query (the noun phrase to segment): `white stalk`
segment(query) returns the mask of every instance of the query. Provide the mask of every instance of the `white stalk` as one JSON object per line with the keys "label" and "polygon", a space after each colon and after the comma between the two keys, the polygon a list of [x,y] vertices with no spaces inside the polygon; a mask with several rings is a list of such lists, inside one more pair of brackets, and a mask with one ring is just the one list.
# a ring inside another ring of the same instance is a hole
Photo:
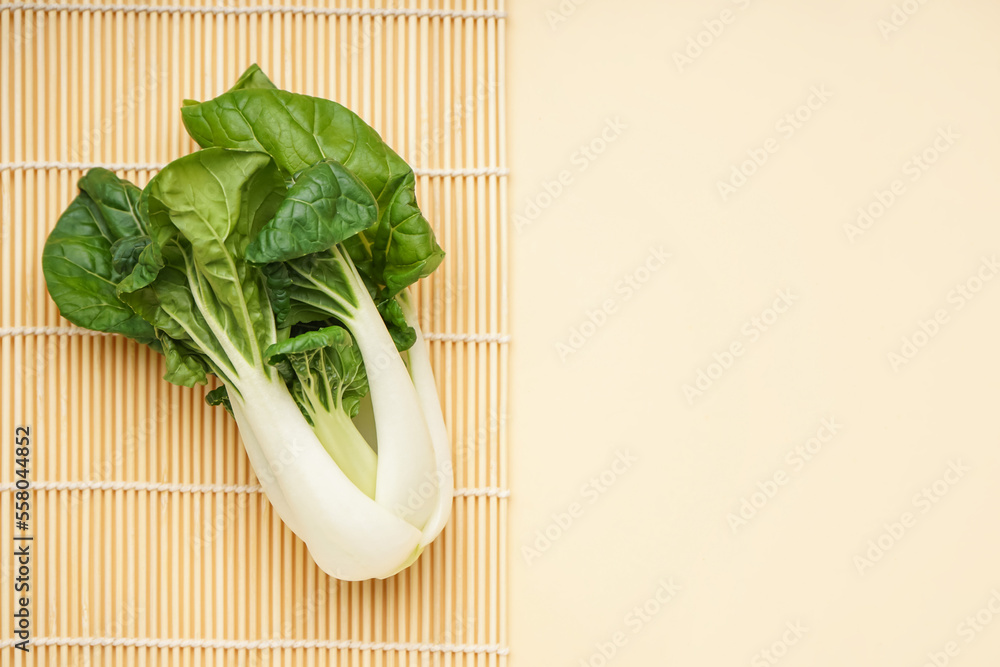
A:
{"label": "white stalk", "polygon": [[435,458],[435,468],[438,485],[437,497],[427,501],[434,509],[423,528],[422,545],[428,545],[442,531],[451,514],[454,488],[454,478],[450,442],[431,366],[427,344],[422,335],[417,314],[410,303],[409,295],[404,293],[398,298],[407,323],[416,332],[416,340],[408,352],[410,374],[420,402],[431,437]]}
{"label": "white stalk", "polygon": [[378,447],[375,498],[377,502],[421,530],[433,512],[435,504],[424,500],[426,493],[435,490],[435,453],[431,436],[418,395],[405,364],[390,335],[354,264],[338,246],[331,250],[339,256],[351,280],[358,304],[343,321],[358,343],[367,375],[376,427]]}
{"label": "white stalk", "polygon": [[255,472],[280,517],[306,544],[315,562],[330,575],[346,581],[388,577],[420,550],[421,532],[363,493],[341,471],[320,442],[283,384],[258,374],[251,380],[241,381],[237,390],[230,393],[230,401]]}
{"label": "white stalk", "polygon": [[433,511],[433,504],[422,500],[428,488],[434,488],[435,457],[431,437],[418,395],[404,363],[371,298],[363,297],[354,317],[345,323],[351,330],[362,354],[369,385],[378,443],[375,497],[378,503],[419,529],[423,527]]}
{"label": "white stalk", "polygon": [[293,533],[298,534],[299,526],[297,519],[275,478],[269,471],[270,467],[255,433],[249,426],[249,422],[244,411],[243,402],[239,400],[236,389],[232,385],[226,384],[227,390],[234,417],[239,427],[239,435],[243,443],[252,467],[270,503],[283,521]]}
{"label": "white stalk", "polygon": [[305,395],[312,405],[313,430],[328,453],[348,478],[370,498],[374,498],[377,478],[377,457],[346,412],[338,405],[332,405],[332,409],[327,411],[309,388],[304,388]]}

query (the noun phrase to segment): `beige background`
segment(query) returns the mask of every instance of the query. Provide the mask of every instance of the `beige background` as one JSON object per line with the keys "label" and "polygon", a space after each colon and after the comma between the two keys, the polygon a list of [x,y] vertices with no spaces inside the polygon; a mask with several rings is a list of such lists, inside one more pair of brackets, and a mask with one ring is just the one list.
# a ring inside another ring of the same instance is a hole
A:
{"label": "beige background", "polygon": [[[994,272],[981,262],[1000,253],[996,187],[1000,147],[998,82],[1000,5],[983,0],[899,4],[898,30],[884,29],[894,10],[891,0],[837,2],[564,2],[514,3],[509,24],[513,332],[511,557],[512,657],[518,665],[922,665],[930,660],[967,667],[998,664],[1000,621],[986,606],[1000,585],[998,398],[1000,280],[975,281]],[[681,390],[736,341],[743,354],[691,405]],[[770,139],[776,152],[725,202],[716,184]],[[898,178],[896,201],[852,243],[844,228]],[[576,352],[562,358],[557,347],[609,298],[616,308]],[[776,474],[783,483],[747,523],[734,532],[726,517]],[[680,72],[673,57],[725,10],[732,21]],[[614,288],[659,246],[673,256],[636,291]],[[944,322],[909,362],[894,369],[890,359],[938,311]],[[840,427],[802,467],[786,456],[832,418]],[[682,589],[643,622],[629,611],[653,598],[661,580],[671,580]],[[582,487],[612,465],[620,450],[636,458],[602,493]],[[780,121],[809,100],[813,86],[830,93],[793,134]],[[592,162],[578,152],[617,117],[626,125]],[[795,299],[775,321],[765,312],[782,289]],[[870,567],[858,561],[879,538],[889,548]],[[773,323],[755,339],[742,327],[756,315]],[[535,555],[525,552],[546,529],[557,538]],[[605,663],[599,648],[619,632],[619,647]],[[909,160],[926,150],[936,161],[924,171]],[[945,475],[934,504],[918,495]],[[549,199],[545,192],[565,169],[563,192]],[[969,301],[955,287],[969,281],[981,290]],[[577,514],[563,530],[552,516],[570,512]]]}

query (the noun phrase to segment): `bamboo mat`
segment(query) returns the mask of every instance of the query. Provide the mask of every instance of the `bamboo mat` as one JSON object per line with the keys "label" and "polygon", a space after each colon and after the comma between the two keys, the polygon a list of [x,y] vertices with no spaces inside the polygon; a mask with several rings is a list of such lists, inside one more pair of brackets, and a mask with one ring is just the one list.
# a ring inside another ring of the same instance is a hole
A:
{"label": "bamboo mat", "polygon": [[[0,3],[0,430],[3,440],[0,462],[0,665],[506,665],[506,506],[507,272],[503,0],[233,4],[175,0],[167,4]],[[282,88],[338,100],[366,119],[418,172],[418,200],[448,254],[440,269],[415,290],[455,451],[456,493],[452,522],[412,568],[388,580],[348,583],[329,578],[314,565],[301,542],[284,527],[258,489],[232,420],[222,410],[204,405],[204,392],[168,385],[162,358],[120,337],[86,335],[69,327],[46,295],[39,257],[47,233],[76,193],[75,183],[89,165],[109,166],[142,187],[162,164],[194,149],[179,120],[182,98],[207,99],[225,90],[254,61]],[[26,654],[11,648],[15,604],[12,548],[14,535],[32,534],[31,651]],[[13,530],[14,429],[31,427],[31,518],[28,533]]]}

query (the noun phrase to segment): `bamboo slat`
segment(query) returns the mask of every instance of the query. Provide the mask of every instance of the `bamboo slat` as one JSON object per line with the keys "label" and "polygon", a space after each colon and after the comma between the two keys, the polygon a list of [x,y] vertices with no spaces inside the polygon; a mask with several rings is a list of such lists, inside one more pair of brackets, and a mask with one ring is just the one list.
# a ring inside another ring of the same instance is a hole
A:
{"label": "bamboo slat", "polygon": [[[0,665],[505,665],[507,661],[506,541],[507,267],[504,63],[505,15],[504,0],[287,0],[221,4],[205,0],[122,0],[86,3],[59,0],[35,3],[0,3],[0,450]],[[92,166],[106,166],[142,186],[167,162],[196,148],[180,123],[180,101],[218,95],[255,61],[282,87],[337,100],[360,114],[416,169],[418,201],[448,254],[440,269],[414,290],[453,444],[456,481],[453,518],[441,537],[412,568],[385,581],[342,583],[321,572],[261,494],[230,417],[203,402],[205,389],[188,390],[165,383],[163,359],[123,338],[80,332],[59,316],[45,291],[39,253],[57,217],[76,194],[76,181]],[[28,654],[13,649],[13,538],[14,428],[32,427],[32,638]]]}

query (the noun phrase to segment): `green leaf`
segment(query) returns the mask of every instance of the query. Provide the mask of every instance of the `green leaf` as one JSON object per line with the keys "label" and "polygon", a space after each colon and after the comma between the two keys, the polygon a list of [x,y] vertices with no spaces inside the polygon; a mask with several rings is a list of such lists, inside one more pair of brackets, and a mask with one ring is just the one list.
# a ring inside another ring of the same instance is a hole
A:
{"label": "green leaf", "polygon": [[[247,243],[273,215],[285,191],[283,180],[268,155],[207,148],[174,161],[150,181],[143,195],[147,200],[150,227],[154,242],[165,263],[186,275],[187,291],[200,310],[212,320],[211,328],[225,332],[225,337],[231,340],[245,359],[252,361],[260,354],[256,350],[268,344],[273,336],[273,318],[259,272],[244,261],[243,257]],[[167,280],[165,284],[173,289],[177,281]]]}
{"label": "green leaf", "polygon": [[150,237],[143,235],[141,236],[131,236],[118,239],[110,248],[113,269],[117,274],[126,276],[132,273],[139,261],[141,254],[150,243]]}
{"label": "green leaf", "polygon": [[[276,324],[279,329],[287,329],[299,324],[321,321],[329,319],[331,313],[316,308],[308,303],[292,298],[294,293],[298,298],[303,289],[296,286],[289,273],[288,267],[285,263],[277,262],[259,266],[259,268],[265,280],[265,286]],[[309,293],[309,297],[317,296]]]}
{"label": "green leaf", "polygon": [[324,160],[335,160],[352,172],[376,197],[379,215],[378,222],[366,231],[345,240],[344,245],[359,270],[371,277],[390,298],[417,280],[428,275],[440,264],[444,253],[437,244],[431,227],[418,208],[415,195],[415,179],[412,169],[382,141],[378,134],[354,113],[335,102],[279,90],[243,89],[228,92],[210,101],[183,107],[182,116],[189,133],[201,146],[214,146],[269,153],[286,174],[294,175]]}
{"label": "green leaf", "polygon": [[[193,354],[199,354],[204,367],[234,383],[240,367],[262,366],[261,350],[278,338],[262,275],[242,258],[248,242],[273,215],[285,193],[284,181],[268,155],[210,148],[173,161],[152,179],[142,194],[142,208],[147,212],[152,243],[143,251],[130,278],[135,278],[149,256],[149,264],[160,264],[152,280],[120,296],[160,332]],[[176,377],[182,383],[189,380],[184,369],[177,370]]]}
{"label": "green leaf", "polygon": [[163,269],[151,285],[128,293],[124,293],[120,296],[133,310],[156,328],[161,340],[166,336],[176,342],[184,342],[204,353],[216,357],[216,365],[222,364],[227,358],[226,352],[216,337],[211,324],[196,303],[186,273],[171,265]]}
{"label": "green leaf", "polygon": [[273,218],[247,248],[246,256],[249,261],[259,263],[283,261],[326,250],[376,223],[378,216],[377,203],[367,187],[339,162],[327,160],[306,169],[299,175]]}
{"label": "green leaf", "polygon": [[[122,264],[123,268],[130,267],[129,273],[122,278],[117,287],[119,297],[126,293],[133,292],[152,283],[164,266],[164,262],[157,246],[151,242],[144,246],[133,264],[130,257],[127,263],[123,257],[119,260]],[[119,249],[124,252],[126,248]]]}
{"label": "green leaf", "polygon": [[184,344],[176,342],[168,336],[162,334],[159,338],[166,359],[167,371],[163,379],[178,385],[190,387],[207,382],[207,369],[201,355],[188,349]]}
{"label": "green leaf", "polygon": [[239,78],[235,84],[228,90],[233,91],[247,89],[275,89],[277,88],[261,69],[257,64],[252,64]]}
{"label": "green leaf", "polygon": [[[260,68],[257,64],[252,64],[239,78],[233,86],[227,92],[238,90],[251,89],[277,89],[273,83]],[[199,100],[185,99],[182,102],[182,106],[190,106],[200,104]]]}
{"label": "green leaf", "polygon": [[[361,300],[377,297],[377,289],[362,273],[360,282],[351,279],[350,259],[341,251],[336,248],[330,251],[313,254],[279,263],[265,265],[272,305],[279,319],[279,326],[293,326],[335,318],[341,322],[355,319]],[[378,312],[398,351],[405,351],[413,345],[416,339],[416,332],[407,322],[402,309],[395,299],[387,299],[376,303]]]}
{"label": "green leaf", "polygon": [[299,317],[297,321],[309,321],[334,316],[342,318],[350,316],[350,312],[359,306],[361,298],[368,298],[367,295],[357,293],[361,288],[352,278],[350,261],[337,247],[328,251],[290,260],[284,263],[291,283],[286,287],[294,311],[297,307],[301,312],[314,313],[316,317],[305,318]]}
{"label": "green leaf", "polygon": [[360,401],[368,393],[368,383],[360,350],[347,330],[343,327],[333,326],[301,334],[270,346],[263,355],[270,365],[289,364],[306,392],[315,397],[325,410],[331,411],[339,408],[352,417],[357,416]]}
{"label": "green leaf", "polygon": [[223,406],[232,416],[233,412],[231,402],[228,395],[228,391],[225,385],[220,385],[219,387],[206,393],[205,400],[208,405],[215,406]]}
{"label": "green leaf", "polygon": [[394,298],[378,303],[378,310],[397,348],[401,352],[411,348],[416,339],[416,332],[407,322],[403,310],[397,300]]}
{"label": "green leaf", "polygon": [[291,285],[291,280],[288,275],[287,267],[280,263],[261,265],[260,270],[265,279],[265,286],[277,327],[285,327],[291,311],[291,304],[288,289]]}
{"label": "green leaf", "polygon": [[[130,197],[131,189],[125,185],[113,185],[107,182],[105,175],[100,175],[87,184],[95,195],[101,197],[108,195],[111,199],[96,201],[86,192],[79,195],[60,217],[45,244],[42,255],[42,268],[49,293],[64,317],[75,325],[92,330],[122,334],[146,345],[156,343],[152,327],[117,297],[116,285],[122,276],[115,268],[111,247],[123,237],[118,232],[127,231],[132,235],[143,226],[139,223],[127,224],[125,214],[117,207],[123,201],[117,197],[123,193]],[[112,225],[105,216],[105,211],[115,218]],[[100,179],[101,188],[93,183]]]}
{"label": "green leaf", "polygon": [[126,180],[118,178],[113,172],[102,168],[93,168],[78,182],[79,188],[88,195],[96,203],[112,234],[117,238],[147,235],[147,229],[138,209],[138,203],[141,191],[138,187]]}

